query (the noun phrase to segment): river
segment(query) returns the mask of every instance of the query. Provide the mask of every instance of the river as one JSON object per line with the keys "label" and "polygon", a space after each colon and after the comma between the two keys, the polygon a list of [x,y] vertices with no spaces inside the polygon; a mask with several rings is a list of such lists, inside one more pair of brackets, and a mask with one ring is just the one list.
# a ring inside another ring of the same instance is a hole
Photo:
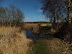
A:
{"label": "river", "polygon": [[29,38],[35,39],[33,38],[40,39],[47,39],[52,38],[52,35],[48,34],[45,34],[41,33],[38,35],[34,35],[32,31],[31,30],[27,31],[26,32],[26,37]]}

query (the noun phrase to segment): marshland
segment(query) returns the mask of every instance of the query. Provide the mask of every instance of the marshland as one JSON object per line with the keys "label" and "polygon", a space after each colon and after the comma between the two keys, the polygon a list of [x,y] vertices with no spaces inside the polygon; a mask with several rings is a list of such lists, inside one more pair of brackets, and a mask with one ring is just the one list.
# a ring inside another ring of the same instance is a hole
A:
{"label": "marshland", "polygon": [[72,0],[0,0],[0,54],[72,54]]}

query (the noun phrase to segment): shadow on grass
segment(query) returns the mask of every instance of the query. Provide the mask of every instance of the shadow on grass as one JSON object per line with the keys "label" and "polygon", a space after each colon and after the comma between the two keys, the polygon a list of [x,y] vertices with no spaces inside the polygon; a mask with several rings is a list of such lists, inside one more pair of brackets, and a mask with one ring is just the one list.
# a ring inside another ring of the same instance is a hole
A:
{"label": "shadow on grass", "polygon": [[32,49],[32,53],[30,54],[57,54],[70,53],[69,50],[67,50],[66,46],[61,40],[56,38],[51,38],[53,39],[41,39],[37,40],[35,44],[33,45]]}
{"label": "shadow on grass", "polygon": [[51,53],[48,49],[48,47],[45,41],[46,40],[40,39],[38,40],[37,40],[32,49],[32,54],[51,54]]}

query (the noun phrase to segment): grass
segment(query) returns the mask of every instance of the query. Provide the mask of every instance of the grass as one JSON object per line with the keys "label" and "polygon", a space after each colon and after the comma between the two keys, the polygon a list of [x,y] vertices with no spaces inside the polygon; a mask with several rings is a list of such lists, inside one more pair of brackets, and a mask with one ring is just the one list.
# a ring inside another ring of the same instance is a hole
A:
{"label": "grass", "polygon": [[0,35],[0,41],[3,37],[3,35]]}
{"label": "grass", "polygon": [[34,46],[33,47],[33,54],[47,54],[51,52],[48,52],[47,46],[46,42],[45,42],[42,40],[38,40]]}
{"label": "grass", "polygon": [[41,39],[37,40],[35,44],[34,45],[31,39],[27,39],[26,36],[25,31],[21,31],[20,33],[20,28],[18,27],[14,28],[16,27],[0,27],[0,54],[72,54],[72,51],[68,48],[70,47],[71,48],[70,46],[72,46],[72,45],[69,46],[69,44],[66,43],[61,41],[61,40],[56,38],[48,39]]}
{"label": "grass", "polygon": [[53,38],[48,40],[44,39],[41,39],[36,41],[36,43],[33,47],[32,50],[32,54],[72,54],[72,51],[67,48],[69,48],[67,43],[65,43],[60,40],[56,38]]}
{"label": "grass", "polygon": [[30,49],[29,45],[31,44],[32,40],[31,39],[27,39],[26,36],[25,32],[24,34],[25,31],[21,31],[20,33],[20,28],[16,27],[0,27],[0,54],[27,54],[28,49]]}

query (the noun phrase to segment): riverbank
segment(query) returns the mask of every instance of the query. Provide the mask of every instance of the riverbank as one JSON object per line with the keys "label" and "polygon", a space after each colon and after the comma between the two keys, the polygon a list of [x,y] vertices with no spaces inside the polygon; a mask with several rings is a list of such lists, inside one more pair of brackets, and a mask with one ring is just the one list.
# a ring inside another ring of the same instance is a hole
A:
{"label": "riverbank", "polygon": [[37,40],[32,49],[32,54],[72,54],[72,52],[70,48],[69,49],[70,45],[56,38],[51,38],[53,39],[41,39]]}
{"label": "riverbank", "polygon": [[57,38],[52,38],[54,37],[50,38],[43,38],[35,40],[30,39],[32,38],[27,38],[26,33],[26,32],[22,30],[22,32],[19,27],[0,27],[0,54],[72,54],[72,45],[62,41],[63,40],[61,40]]}
{"label": "riverbank", "polygon": [[25,31],[20,31],[20,28],[18,27],[0,27],[0,54],[27,54],[28,50],[31,49],[31,46],[28,46],[31,44],[32,40],[31,39],[27,39],[26,36]]}

